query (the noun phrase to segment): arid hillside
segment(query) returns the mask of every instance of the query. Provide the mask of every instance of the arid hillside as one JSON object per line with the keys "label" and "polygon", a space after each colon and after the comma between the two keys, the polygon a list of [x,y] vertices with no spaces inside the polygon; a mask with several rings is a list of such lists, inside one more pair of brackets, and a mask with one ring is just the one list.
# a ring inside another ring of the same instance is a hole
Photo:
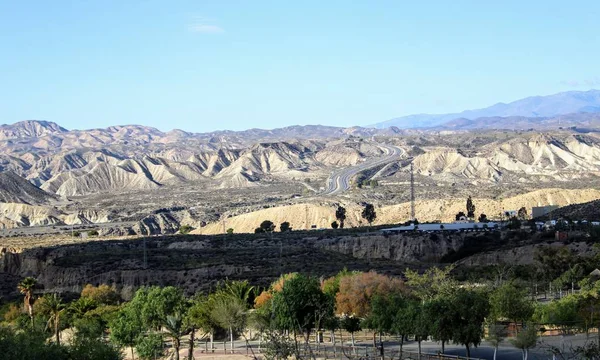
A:
{"label": "arid hillside", "polygon": [[98,231],[105,235],[125,235],[172,234],[185,224],[199,233],[221,233],[231,227],[237,232],[252,232],[261,221],[290,222],[295,229],[328,228],[334,220],[332,208],[342,203],[349,209],[347,226],[364,225],[360,212],[364,203],[373,203],[377,209],[376,224],[405,222],[409,217],[410,168],[414,171],[417,216],[421,221],[450,220],[463,208],[467,195],[476,198],[477,210],[493,218],[503,211],[548,204],[567,205],[600,199],[595,189],[600,177],[600,137],[597,132],[559,129],[544,132],[496,130],[473,131],[374,129],[309,126],[268,130],[226,131],[198,135],[179,130],[167,132],[138,125],[115,126],[104,129],[68,130],[50,122],[27,121],[0,127],[0,229],[41,228],[23,232],[3,232],[8,236],[67,231],[64,227],[74,224],[98,225]]}
{"label": "arid hillside", "polygon": [[[252,232],[265,220],[269,220],[278,225],[285,221],[289,222],[293,229],[310,229],[311,225],[315,225],[319,228],[330,228],[332,222],[336,220],[335,215],[337,203],[328,204],[301,204],[269,208],[245,214],[227,218],[223,221],[213,223],[193,231],[198,234],[216,234],[223,233],[224,228],[232,228],[236,232]],[[590,189],[575,190],[553,189],[543,189],[504,199],[490,199],[479,197],[473,198],[476,208],[476,216],[484,212],[490,219],[499,218],[504,211],[517,210],[523,207],[530,209],[535,206],[554,205],[563,206],[583,203],[600,198],[600,190]],[[449,222],[454,220],[457,213],[465,210],[466,199],[462,198],[445,198],[447,199],[416,201],[416,215],[420,222],[436,221]],[[401,204],[376,207],[377,217],[373,225],[402,223],[410,219],[410,203],[406,202]],[[361,216],[362,207],[355,203],[343,204],[347,210],[346,227],[354,227],[367,225],[365,221]]]}

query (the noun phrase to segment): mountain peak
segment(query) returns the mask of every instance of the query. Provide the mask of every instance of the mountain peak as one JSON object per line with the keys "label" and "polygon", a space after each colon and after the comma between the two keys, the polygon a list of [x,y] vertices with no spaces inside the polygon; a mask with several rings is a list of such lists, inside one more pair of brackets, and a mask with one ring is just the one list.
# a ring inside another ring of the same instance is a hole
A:
{"label": "mountain peak", "polygon": [[37,137],[68,132],[68,130],[53,122],[41,120],[25,120],[8,125],[6,124],[0,126],[0,140],[5,140],[21,138],[28,138]]}
{"label": "mountain peak", "polygon": [[441,114],[419,114],[400,117],[372,125],[371,127],[380,128],[385,128],[391,126],[397,126],[401,128],[418,128],[433,127],[447,122],[453,120],[462,118],[472,120],[479,118],[490,117],[509,117],[514,116],[537,117],[549,117],[567,114],[586,112],[600,112],[600,90],[593,89],[585,91],[570,91],[544,96],[531,96],[508,103],[500,102],[486,108],[470,110],[466,110],[459,113]]}

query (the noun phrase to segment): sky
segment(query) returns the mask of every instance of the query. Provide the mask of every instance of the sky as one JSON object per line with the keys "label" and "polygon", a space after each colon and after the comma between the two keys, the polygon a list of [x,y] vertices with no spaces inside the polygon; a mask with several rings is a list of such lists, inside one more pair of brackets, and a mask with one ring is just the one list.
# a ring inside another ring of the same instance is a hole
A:
{"label": "sky", "polygon": [[51,120],[69,129],[84,129],[138,123],[167,131],[175,128],[198,132],[222,129],[274,128],[292,125],[316,124],[340,126],[366,125],[413,113],[448,113],[513,101],[527,96],[600,88],[600,36],[598,32],[600,1],[513,0],[499,1],[460,0],[434,1],[372,0],[367,1],[329,0],[276,1],[128,0],[26,1],[0,0],[0,124],[29,119]]}

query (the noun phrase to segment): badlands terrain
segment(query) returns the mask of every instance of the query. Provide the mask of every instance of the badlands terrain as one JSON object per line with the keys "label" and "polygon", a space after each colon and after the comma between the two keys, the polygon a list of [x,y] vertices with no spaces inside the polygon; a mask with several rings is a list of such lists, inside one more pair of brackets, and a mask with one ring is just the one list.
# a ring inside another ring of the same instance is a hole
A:
{"label": "badlands terrain", "polygon": [[[556,215],[599,221],[600,134],[600,92],[575,93],[560,107],[536,98],[475,111],[444,115],[416,115],[398,120],[404,129],[392,126],[356,127],[294,126],[277,129],[191,133],[180,130],[165,131],[138,125],[116,126],[103,129],[68,130],[53,122],[31,120],[0,126],[0,297],[16,298],[16,283],[25,276],[35,276],[46,291],[79,292],[86,283],[113,285],[127,299],[140,285],[177,285],[190,293],[208,288],[224,278],[248,280],[265,286],[282,273],[296,271],[329,275],[344,268],[399,274],[407,267],[422,268],[435,264],[458,263],[471,270],[502,262],[527,266],[540,246],[553,246],[553,233],[532,234],[503,232],[382,235],[377,230],[410,220],[411,174],[414,178],[415,214],[419,221],[452,221],[458,212],[465,211],[466,199],[472,196],[477,216],[484,212],[493,221],[506,211],[545,205],[559,205]],[[254,235],[254,230],[266,219],[278,225],[288,221],[294,232]],[[337,206],[348,209],[345,230],[330,230]],[[575,253],[595,251],[581,233],[569,245]],[[374,205],[377,217],[370,228],[360,215],[367,202]],[[418,125],[434,122],[433,128]]]}
{"label": "badlands terrain", "polygon": [[[414,170],[417,219],[421,221],[450,221],[458,211],[464,210],[465,198],[473,196],[478,213],[484,212],[490,218],[498,217],[503,211],[548,204],[563,206],[600,199],[597,185],[600,173],[600,136],[597,132],[574,127],[545,130],[473,130],[373,128],[340,128],[320,126],[297,126],[272,130],[226,131],[199,135],[176,130],[165,133],[153,128],[135,125],[86,130],[67,130],[54,123],[42,121],[26,121],[0,127],[0,227],[4,236],[34,236],[44,234],[69,234],[76,230],[98,230],[100,235],[120,236],[176,233],[182,225],[189,225],[198,234],[220,234],[231,228],[236,233],[251,232],[265,219],[278,224],[287,220],[294,229],[328,228],[334,220],[335,207],[342,205],[348,209],[347,226],[365,225],[359,214],[365,202],[373,203],[378,214],[375,224],[405,223],[410,217],[410,164]],[[374,186],[357,186],[375,179]],[[348,183],[335,178],[330,174],[337,174]],[[592,115],[584,114],[577,119],[587,119]]]}

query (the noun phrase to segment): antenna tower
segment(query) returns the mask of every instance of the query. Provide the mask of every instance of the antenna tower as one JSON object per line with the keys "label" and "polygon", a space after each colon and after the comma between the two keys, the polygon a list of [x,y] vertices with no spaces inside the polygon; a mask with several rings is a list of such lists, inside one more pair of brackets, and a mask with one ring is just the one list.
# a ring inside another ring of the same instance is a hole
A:
{"label": "antenna tower", "polygon": [[415,221],[415,201],[414,180],[414,173],[413,164],[411,161],[410,168],[410,189],[411,193],[410,197],[411,205],[411,220]]}

